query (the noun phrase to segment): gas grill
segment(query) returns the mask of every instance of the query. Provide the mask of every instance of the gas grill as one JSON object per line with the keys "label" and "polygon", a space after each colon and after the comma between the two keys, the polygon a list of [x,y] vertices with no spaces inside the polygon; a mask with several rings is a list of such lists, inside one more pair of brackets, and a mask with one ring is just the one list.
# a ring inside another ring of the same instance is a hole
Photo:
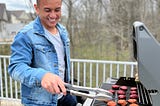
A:
{"label": "gas grill", "polygon": [[[105,99],[111,100],[117,103],[117,106],[119,106],[118,102],[119,98],[118,97],[117,91],[115,91],[115,94],[111,95],[108,91],[112,89],[112,85],[124,86],[128,87],[127,88],[125,95],[126,96],[125,100],[128,101],[128,99],[130,99],[130,95],[131,87],[136,87],[137,91],[138,98],[136,98],[137,102],[135,103],[141,106],[160,106],[160,83],[159,79],[160,75],[160,45],[159,43],[149,31],[145,25],[143,23],[139,22],[134,22],[133,27],[132,39],[133,43],[133,51],[135,60],[138,62],[138,76],[139,80],[135,80],[135,78],[128,77],[121,77],[118,79],[112,79],[111,77],[110,81],[107,81],[101,85],[99,89],[83,87],[71,85],[67,85],[70,91],[70,93],[76,95],[81,96],[85,96],[89,98],[91,98],[82,105],[85,106],[105,106],[107,105],[106,101],[104,102]],[[101,93],[98,95],[87,94],[76,92],[75,91],[71,89],[79,90],[92,91],[96,92],[96,94]],[[131,105],[127,102],[127,106]]]}
{"label": "gas grill", "polygon": [[[139,21],[133,23],[133,31],[132,35],[133,47],[133,52],[135,60],[138,62],[138,76],[139,80],[138,81],[133,78],[129,78],[121,77],[120,79],[114,80],[114,83],[103,83],[101,87],[102,89],[106,89],[107,90],[111,89],[111,85],[116,84],[121,85],[125,85],[128,87],[136,86],[137,88],[138,93],[138,97],[137,101],[139,106],[160,106],[160,79],[159,81],[160,73],[160,45],[159,43],[149,31],[145,25],[141,22],[137,22]],[[94,100],[90,100],[91,106],[106,106],[106,103],[104,102],[93,99]],[[114,97],[113,100],[117,102],[117,96],[114,100]],[[83,103],[85,104],[84,106],[88,103]],[[129,99],[128,97],[125,99]],[[128,91],[129,93],[129,88]],[[129,105],[128,103],[127,106]]]}
{"label": "gas grill", "polygon": [[138,63],[138,71],[139,79],[146,89],[147,89],[151,96],[152,100],[153,106],[160,106],[160,83],[159,79],[160,75],[160,45],[159,43],[149,31],[145,25],[141,22],[134,22],[133,27],[133,47],[134,57]]}

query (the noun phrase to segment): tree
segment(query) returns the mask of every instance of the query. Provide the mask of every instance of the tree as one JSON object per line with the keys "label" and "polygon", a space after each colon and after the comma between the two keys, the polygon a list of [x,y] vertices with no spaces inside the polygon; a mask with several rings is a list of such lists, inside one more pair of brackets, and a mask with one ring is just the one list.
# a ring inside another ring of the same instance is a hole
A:
{"label": "tree", "polygon": [[100,59],[123,60],[132,60],[133,55],[132,54],[132,40],[131,36],[132,32],[132,26],[133,22],[138,21],[144,22],[148,28],[152,31],[156,38],[159,38],[158,34],[160,30],[159,29],[159,20],[160,0],[63,0],[63,2],[67,8],[66,25],[70,35],[71,43],[71,57],[74,58]]}

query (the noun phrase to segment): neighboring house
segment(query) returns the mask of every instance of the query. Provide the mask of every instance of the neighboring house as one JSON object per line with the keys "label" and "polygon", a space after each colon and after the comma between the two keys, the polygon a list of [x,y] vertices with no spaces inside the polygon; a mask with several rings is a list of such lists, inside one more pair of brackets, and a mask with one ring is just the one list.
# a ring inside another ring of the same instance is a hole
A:
{"label": "neighboring house", "polygon": [[18,10],[14,11],[7,11],[10,23],[21,23],[26,24],[30,22],[32,20],[30,14],[28,14],[23,10]]}
{"label": "neighboring house", "polygon": [[7,26],[5,26],[8,21],[8,18],[6,9],[6,5],[2,3],[0,3],[0,40],[1,42],[3,38],[4,40],[6,33],[6,29],[5,31],[6,27]]}
{"label": "neighboring house", "polygon": [[30,22],[31,20],[32,22],[31,16],[30,18],[30,14],[28,14],[23,10],[18,10],[14,11],[7,11],[9,20],[9,24],[6,24],[6,28],[8,37],[7,37],[6,41],[10,41],[13,40],[14,37],[18,32],[22,27],[23,29],[23,26]]}
{"label": "neighboring house", "polygon": [[33,20],[33,14],[26,13],[24,10],[20,10],[10,11],[6,10],[6,5],[4,3],[0,3],[0,42],[8,41],[12,41],[14,36],[15,36],[20,29],[26,24]]}
{"label": "neighboring house", "polygon": [[[10,42],[11,42],[20,29],[24,27],[23,26],[26,24],[18,23],[15,23],[11,24],[6,24],[6,27],[7,33],[5,41]],[[16,27],[15,28],[15,26],[16,26]]]}

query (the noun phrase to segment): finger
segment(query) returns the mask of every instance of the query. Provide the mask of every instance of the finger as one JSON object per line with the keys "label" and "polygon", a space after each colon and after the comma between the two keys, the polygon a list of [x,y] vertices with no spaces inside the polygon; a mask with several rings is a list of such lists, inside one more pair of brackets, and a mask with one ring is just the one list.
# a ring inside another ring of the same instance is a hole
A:
{"label": "finger", "polygon": [[58,84],[54,85],[53,84],[53,88],[56,94],[60,94],[60,89],[58,85]]}
{"label": "finger", "polygon": [[53,94],[55,93],[55,91],[51,84],[44,83],[42,86],[44,88],[49,92]]}
{"label": "finger", "polygon": [[51,93],[54,94],[56,93],[53,87],[51,86],[49,86],[47,90]]}
{"label": "finger", "polygon": [[58,85],[60,89],[64,96],[65,94],[66,96],[66,89],[63,82],[59,83]]}

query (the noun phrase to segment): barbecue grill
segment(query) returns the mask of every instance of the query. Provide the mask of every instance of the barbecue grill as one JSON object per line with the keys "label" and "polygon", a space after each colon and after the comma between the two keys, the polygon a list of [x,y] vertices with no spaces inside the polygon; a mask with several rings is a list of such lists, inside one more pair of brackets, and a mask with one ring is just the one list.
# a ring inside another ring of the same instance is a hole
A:
{"label": "barbecue grill", "polygon": [[134,22],[133,27],[133,44],[134,58],[137,60],[138,64],[139,79],[141,82],[149,92],[151,96],[153,104],[153,106],[160,106],[159,102],[160,104],[160,83],[159,79],[160,75],[160,45],[159,43],[149,31],[145,25],[141,22]]}
{"label": "barbecue grill", "polygon": [[[138,73],[139,81],[135,81],[135,79],[133,78],[129,78],[121,77],[121,78],[117,80],[116,84],[121,85],[125,85],[129,87],[135,86],[137,87],[138,95],[138,100],[137,98],[138,104],[140,106],[160,106],[160,83],[159,79],[160,75],[160,45],[159,43],[149,31],[145,25],[141,22],[134,22],[133,25],[133,31],[132,35],[133,43],[133,52],[135,60],[138,62]],[[92,106],[105,106],[106,104],[104,102],[93,99],[92,104]],[[101,87],[104,89],[111,89],[111,83],[103,83]],[[117,101],[117,99],[113,100],[116,101]]]}
{"label": "barbecue grill", "polygon": [[[135,78],[128,77],[121,77],[118,79],[111,79],[111,81],[109,83],[108,81],[102,84],[100,88],[107,91],[111,89],[112,89],[112,85],[127,86],[126,97],[126,102],[129,98],[130,100],[130,95],[131,87],[136,87],[137,89],[138,98],[137,99],[137,104],[140,106],[160,106],[159,102],[160,104],[160,83],[159,79],[160,75],[160,45],[159,43],[149,31],[145,25],[143,23],[139,22],[134,22],[133,27],[132,40],[133,38],[133,51],[135,60],[138,62],[138,74],[139,80],[135,80]],[[97,100],[96,96],[89,96],[93,99],[90,99],[88,103],[84,103],[84,105],[82,106],[106,106],[106,102],[99,100]],[[118,98],[117,90],[115,94],[107,96],[103,95],[102,96],[101,98],[106,97],[106,99],[110,99],[118,103]],[[129,106],[129,102],[128,104],[125,106]],[[91,94],[87,94],[86,96],[89,95]],[[86,91],[88,89],[87,87]],[[74,93],[75,95],[77,94],[75,93]],[[78,95],[81,96],[81,95],[82,94]],[[116,105],[119,106],[118,104]],[[111,98],[112,95],[112,99]]]}

